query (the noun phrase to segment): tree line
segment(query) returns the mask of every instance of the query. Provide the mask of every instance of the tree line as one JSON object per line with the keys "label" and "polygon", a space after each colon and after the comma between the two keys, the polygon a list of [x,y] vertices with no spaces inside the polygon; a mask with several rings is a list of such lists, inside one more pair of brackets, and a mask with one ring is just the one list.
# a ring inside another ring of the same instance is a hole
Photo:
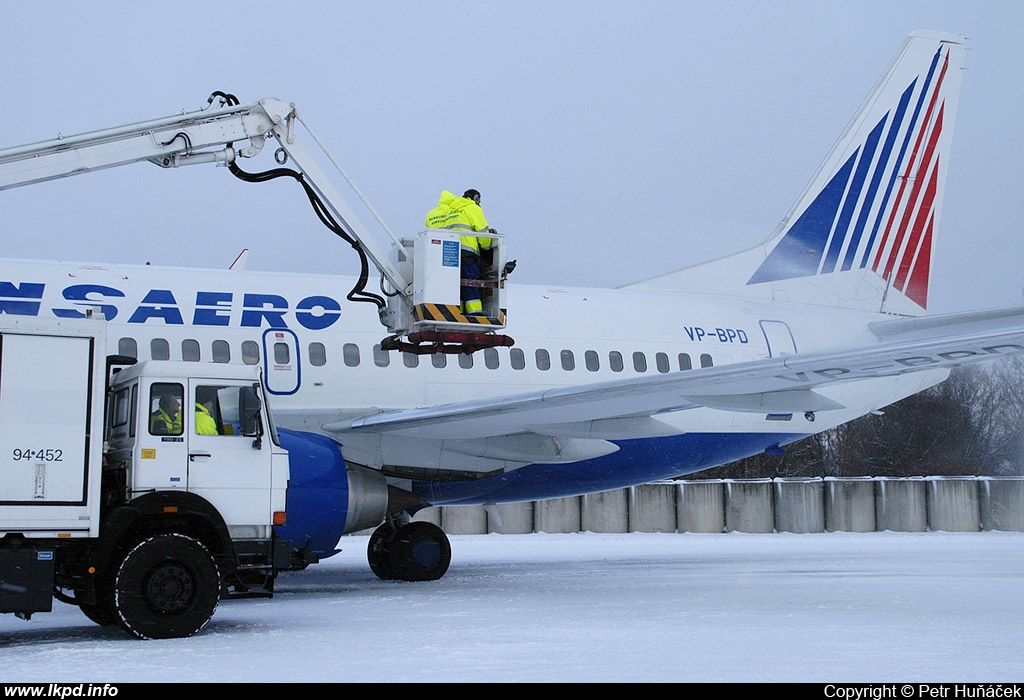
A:
{"label": "tree line", "polygon": [[879,414],[868,415],[786,446],[782,455],[760,454],[686,477],[709,479],[717,478],[826,477],[874,476],[879,477],[934,476],[1024,476],[1024,360],[1017,359],[954,369],[946,381],[884,408]]}

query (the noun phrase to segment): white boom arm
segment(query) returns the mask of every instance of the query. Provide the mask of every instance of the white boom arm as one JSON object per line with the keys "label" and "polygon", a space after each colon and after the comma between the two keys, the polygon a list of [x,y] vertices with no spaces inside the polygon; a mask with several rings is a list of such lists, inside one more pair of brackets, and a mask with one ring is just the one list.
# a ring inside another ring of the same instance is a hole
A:
{"label": "white boom arm", "polygon": [[[279,164],[290,158],[338,222],[359,245],[393,288],[401,294],[408,294],[411,282],[392,264],[334,186],[295,135],[295,122],[300,119],[295,105],[273,98],[265,98],[257,102],[206,109],[90,132],[0,150],[0,190],[6,189],[148,160],[166,169],[197,163],[231,164],[238,158],[252,158],[261,152],[268,137],[273,137],[286,157],[276,155]],[[397,246],[401,242],[380,222]]]}
{"label": "white boom arm", "polygon": [[[145,161],[167,169],[195,163],[225,164],[240,178],[257,182],[284,174],[301,180],[319,216],[329,228],[359,250],[364,271],[348,299],[376,302],[382,323],[395,335],[382,341],[382,347],[421,354],[432,352],[472,352],[480,348],[513,344],[510,338],[493,334],[505,326],[505,279],[515,263],[506,264],[503,236],[493,231],[476,233],[491,239],[491,263],[479,280],[462,280],[460,273],[460,237],[457,231],[427,229],[413,239],[398,239],[388,228],[297,113],[295,105],[271,97],[243,105],[230,95],[214,93],[205,109],[0,150],[0,190]],[[295,133],[296,122],[300,122],[327,158],[393,241],[392,256],[386,256]],[[237,159],[256,157],[270,137],[279,143],[273,158],[279,166],[292,161],[295,170],[278,168],[262,173],[248,173],[237,167]],[[460,308],[460,288],[482,286],[484,313],[465,315]],[[391,287],[386,298],[363,291],[369,259]],[[218,96],[220,106],[212,106]]]}

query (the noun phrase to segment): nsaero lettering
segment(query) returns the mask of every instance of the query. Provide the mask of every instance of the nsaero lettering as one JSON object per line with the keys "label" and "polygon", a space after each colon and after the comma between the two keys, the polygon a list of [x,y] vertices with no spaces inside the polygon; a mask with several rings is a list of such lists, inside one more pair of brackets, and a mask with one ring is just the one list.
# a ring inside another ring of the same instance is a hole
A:
{"label": "nsaero lettering", "polygon": [[[289,328],[288,314],[293,314],[295,324],[309,330],[323,330],[335,324],[341,317],[341,304],[334,298],[323,295],[310,295],[292,306],[285,297],[275,294],[245,293],[243,297],[238,325],[242,327]],[[50,313],[59,318],[85,318],[89,311],[102,313],[107,320],[114,320],[122,312],[115,300],[127,298],[124,291],[109,286],[94,284],[74,284],[62,289],[61,296],[70,305],[50,307]],[[127,323],[134,324],[156,323],[179,326],[185,325],[182,311],[173,292],[168,289],[150,289],[131,313]],[[38,316],[46,313],[42,304],[46,283],[0,281],[0,313],[19,316]],[[232,292],[197,291],[190,325],[228,327],[232,325],[235,296]]]}

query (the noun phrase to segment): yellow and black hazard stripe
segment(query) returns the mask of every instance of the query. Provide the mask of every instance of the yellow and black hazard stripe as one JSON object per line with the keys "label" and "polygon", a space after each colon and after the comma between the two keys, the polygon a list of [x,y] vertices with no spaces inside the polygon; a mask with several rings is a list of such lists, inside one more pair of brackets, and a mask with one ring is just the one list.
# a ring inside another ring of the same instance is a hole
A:
{"label": "yellow and black hazard stripe", "polygon": [[458,305],[432,304],[428,303],[416,305],[413,310],[413,317],[416,322],[461,323],[488,326],[505,326],[505,310],[501,310],[497,318],[478,315],[464,315]]}

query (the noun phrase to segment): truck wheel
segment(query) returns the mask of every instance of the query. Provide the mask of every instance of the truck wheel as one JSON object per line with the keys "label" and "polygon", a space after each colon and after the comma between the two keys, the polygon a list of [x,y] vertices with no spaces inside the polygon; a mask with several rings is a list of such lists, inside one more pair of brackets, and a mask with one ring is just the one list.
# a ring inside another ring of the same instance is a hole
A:
{"label": "truck wheel", "polygon": [[118,623],[118,617],[112,606],[101,603],[94,604],[80,603],[79,607],[82,612],[88,619],[97,624],[103,626],[113,625]]}
{"label": "truck wheel", "polygon": [[[98,625],[105,626],[118,624],[119,620],[113,604],[113,587],[107,577],[98,576],[95,585],[96,603],[79,603],[78,605],[83,614],[90,620]],[[76,598],[84,597],[84,592],[76,592]]]}
{"label": "truck wheel", "polygon": [[114,604],[121,626],[131,634],[139,638],[159,639],[188,637],[202,629],[212,617],[220,600],[221,576],[216,563],[206,547],[197,540],[182,534],[162,534],[145,539],[128,552],[117,571],[114,584]]}

